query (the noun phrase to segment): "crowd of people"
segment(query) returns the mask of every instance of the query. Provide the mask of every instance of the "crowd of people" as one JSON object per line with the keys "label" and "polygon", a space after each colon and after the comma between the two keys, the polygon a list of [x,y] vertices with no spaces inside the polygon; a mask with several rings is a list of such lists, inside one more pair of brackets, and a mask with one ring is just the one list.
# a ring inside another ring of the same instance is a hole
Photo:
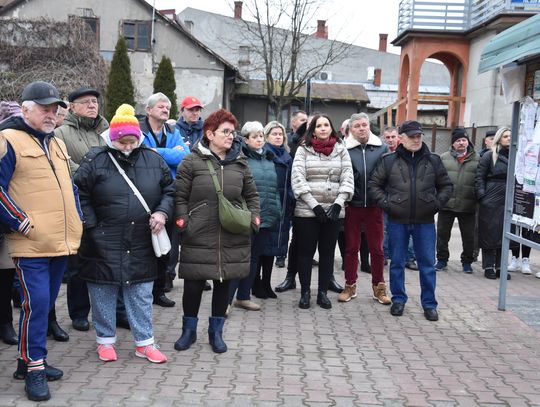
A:
{"label": "crowd of people", "polygon": [[[424,317],[437,322],[436,273],[448,268],[451,228],[457,217],[462,237],[462,272],[471,274],[480,248],[485,278],[500,278],[501,247],[510,129],[502,128],[485,136],[485,149],[477,155],[464,127],[452,129],[450,150],[439,157],[423,142],[424,130],[419,122],[410,120],[383,130],[380,137],[372,132],[368,114],[356,112],[337,130],[327,114],[296,111],[291,116],[291,134],[278,121],[240,123],[232,113],[221,108],[202,119],[203,102],[190,95],[180,103],[181,117],[171,121],[169,97],[159,92],[147,98],[144,117],[136,117],[134,107],[123,103],[109,123],[100,113],[101,93],[91,88],[75,89],[64,101],[51,83],[39,81],[26,85],[19,103],[0,103],[0,222],[2,226],[0,254],[0,337],[5,343],[18,346],[19,356],[13,378],[24,380],[27,397],[35,402],[51,398],[47,382],[62,378],[63,372],[47,363],[47,336],[66,342],[70,335],[56,321],[55,302],[65,274],[67,283],[67,306],[74,330],[95,330],[97,357],[104,362],[116,361],[116,328],[131,329],[136,356],[157,364],[168,361],[154,337],[152,306],[174,307],[176,303],[167,297],[176,275],[183,280],[181,335],[173,346],[178,351],[188,350],[197,340],[198,317],[204,290],[211,290],[211,312],[207,327],[209,345],[216,354],[228,351],[223,335],[225,322],[234,307],[258,312],[262,305],[251,297],[273,301],[279,293],[296,288],[296,274],[300,280],[299,309],[310,309],[313,265],[318,265],[316,304],[323,309],[333,308],[328,291],[338,292],[337,300],[346,304],[361,294],[357,288],[358,269],[371,274],[370,298],[389,307],[392,316],[403,316],[408,298],[405,287],[406,268],[418,270]],[[513,255],[509,270],[532,274],[528,258],[531,249],[511,245]],[[247,224],[239,230],[226,225],[225,204],[247,215]],[[336,281],[334,264],[336,244],[341,249],[344,288]],[[156,252],[153,242],[166,231],[172,247],[164,254]],[[288,266],[285,280],[272,289],[272,270]],[[11,299],[21,307],[18,334],[13,327]],[[383,273],[389,263],[389,290]]]}

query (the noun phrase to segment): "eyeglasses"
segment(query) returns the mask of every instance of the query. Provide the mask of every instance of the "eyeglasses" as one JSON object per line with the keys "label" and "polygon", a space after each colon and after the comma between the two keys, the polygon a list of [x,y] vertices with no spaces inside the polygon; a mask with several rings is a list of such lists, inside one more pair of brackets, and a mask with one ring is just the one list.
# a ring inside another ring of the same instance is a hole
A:
{"label": "eyeglasses", "polygon": [[235,130],[227,129],[223,129],[225,130],[217,130],[213,133],[218,132],[220,132],[226,137],[230,136],[228,135],[233,135],[231,136],[236,137],[237,134]]}
{"label": "eyeglasses", "polygon": [[74,103],[83,104],[88,106],[88,105],[92,104],[97,105],[99,104],[99,101],[96,99],[86,99],[84,100],[71,102]]}

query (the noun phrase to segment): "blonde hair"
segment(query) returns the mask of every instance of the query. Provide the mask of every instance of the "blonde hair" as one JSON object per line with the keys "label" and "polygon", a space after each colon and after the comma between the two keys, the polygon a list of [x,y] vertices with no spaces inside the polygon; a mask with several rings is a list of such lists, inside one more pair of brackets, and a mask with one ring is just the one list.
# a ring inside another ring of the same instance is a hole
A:
{"label": "blonde hair", "polygon": [[265,137],[265,141],[267,140],[268,136],[271,132],[272,130],[276,128],[280,128],[282,130],[283,134],[283,145],[286,151],[289,152],[290,150],[288,144],[288,139],[287,134],[285,128],[282,124],[277,121],[271,121],[265,125],[263,132]]}
{"label": "blonde hair", "polygon": [[497,130],[497,131],[493,139],[493,142],[491,147],[492,151],[492,160],[493,164],[495,164],[498,158],[499,152],[501,148],[501,146],[500,142],[504,133],[507,131],[511,131],[512,130],[508,127],[502,127]]}

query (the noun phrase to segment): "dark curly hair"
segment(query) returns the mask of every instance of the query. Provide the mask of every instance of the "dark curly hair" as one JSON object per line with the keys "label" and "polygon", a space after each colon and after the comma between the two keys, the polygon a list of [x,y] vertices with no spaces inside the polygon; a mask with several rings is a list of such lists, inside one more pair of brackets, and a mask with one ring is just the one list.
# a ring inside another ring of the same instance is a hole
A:
{"label": "dark curly hair", "polygon": [[338,142],[342,142],[342,141],[334,127],[331,120],[327,115],[323,114],[316,114],[311,120],[306,132],[304,136],[305,144],[307,146],[311,146],[314,135],[314,133],[316,126],[317,120],[321,118],[325,118],[329,121],[332,131],[330,137],[336,138]]}
{"label": "dark curly hair", "polygon": [[205,120],[203,127],[203,135],[206,140],[206,132],[208,131],[215,132],[222,123],[229,122],[233,124],[236,129],[238,123],[237,119],[231,112],[224,109],[220,109],[210,114]]}

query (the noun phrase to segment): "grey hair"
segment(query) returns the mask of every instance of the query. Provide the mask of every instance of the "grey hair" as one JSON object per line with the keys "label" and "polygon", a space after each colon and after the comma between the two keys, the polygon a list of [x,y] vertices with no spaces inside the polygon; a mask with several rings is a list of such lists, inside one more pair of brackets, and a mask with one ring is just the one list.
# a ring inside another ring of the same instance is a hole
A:
{"label": "grey hair", "polygon": [[257,121],[247,121],[243,126],[241,130],[241,135],[246,138],[252,133],[262,132],[263,130],[263,124]]}
{"label": "grey hair", "polygon": [[36,102],[31,100],[27,100],[22,102],[21,107],[27,108],[28,110],[32,110],[35,106],[37,104]]}
{"label": "grey hair", "polygon": [[146,108],[153,108],[158,102],[163,101],[167,102],[171,107],[171,102],[169,98],[164,94],[160,92],[159,92],[150,96],[147,100],[146,104]]}
{"label": "grey hair", "polygon": [[273,129],[278,128],[282,129],[283,135],[283,144],[285,148],[286,151],[289,152],[288,139],[287,134],[285,128],[280,122],[276,121],[271,121],[265,125],[263,132],[265,137],[265,140],[267,140],[267,137]]}
{"label": "grey hair", "polygon": [[497,131],[493,139],[493,143],[491,147],[492,151],[492,156],[493,164],[495,164],[498,158],[499,152],[501,147],[500,142],[504,133],[507,131],[511,131],[512,130],[508,127],[502,127],[497,130]]}
{"label": "grey hair", "polygon": [[360,113],[356,113],[352,114],[349,120],[349,126],[351,126],[354,121],[362,119],[366,119],[369,124],[370,122],[369,115],[363,112],[362,112]]}

